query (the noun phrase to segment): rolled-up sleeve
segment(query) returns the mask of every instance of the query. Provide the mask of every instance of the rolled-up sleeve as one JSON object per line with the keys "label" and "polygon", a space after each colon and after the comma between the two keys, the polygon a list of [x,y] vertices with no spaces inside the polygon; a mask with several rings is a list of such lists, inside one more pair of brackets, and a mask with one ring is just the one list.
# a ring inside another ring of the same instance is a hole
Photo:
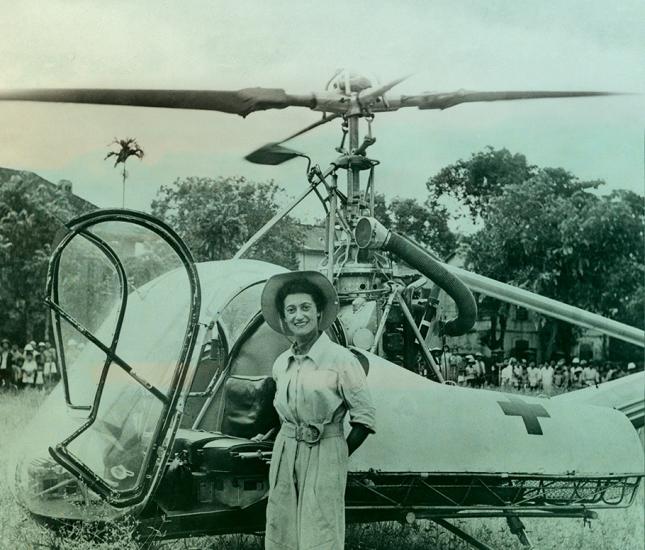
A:
{"label": "rolled-up sleeve", "polygon": [[347,407],[351,424],[360,424],[366,427],[370,432],[374,433],[376,429],[375,416],[375,409],[369,389],[366,375],[358,360],[352,356],[348,356],[346,360],[340,365],[339,374],[339,391]]}

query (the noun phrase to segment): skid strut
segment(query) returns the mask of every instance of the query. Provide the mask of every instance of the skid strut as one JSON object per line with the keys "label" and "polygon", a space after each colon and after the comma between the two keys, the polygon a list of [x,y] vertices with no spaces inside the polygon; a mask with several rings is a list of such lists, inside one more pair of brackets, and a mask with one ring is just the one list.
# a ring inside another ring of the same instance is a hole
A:
{"label": "skid strut", "polygon": [[511,532],[518,537],[523,546],[527,548],[533,548],[532,544],[525,531],[525,526],[521,520],[517,515],[510,513],[506,513],[506,519],[507,523]]}
{"label": "skid strut", "polygon": [[[479,550],[494,550],[493,548],[483,543],[456,526],[444,519],[438,518],[432,518],[432,521],[449,531],[463,540]],[[511,533],[517,536],[522,545],[527,548],[533,547],[525,531],[525,526],[519,517],[514,514],[508,513],[506,519]]]}
{"label": "skid strut", "polygon": [[439,518],[432,518],[432,521],[444,528],[463,540],[479,550],[494,550],[493,548],[479,541],[467,533],[446,520]]}

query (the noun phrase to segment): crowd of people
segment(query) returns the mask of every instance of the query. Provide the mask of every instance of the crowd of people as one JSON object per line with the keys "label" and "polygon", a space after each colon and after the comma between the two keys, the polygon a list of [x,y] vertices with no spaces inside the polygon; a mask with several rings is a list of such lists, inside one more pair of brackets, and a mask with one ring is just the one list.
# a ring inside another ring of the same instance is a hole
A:
{"label": "crowd of people", "polygon": [[54,385],[59,379],[59,372],[56,351],[48,341],[37,342],[33,341],[22,347],[6,338],[1,338],[0,343],[0,390],[7,389],[19,389],[30,387],[41,389],[47,389]]}
{"label": "crowd of people", "polygon": [[563,358],[540,363],[514,357],[498,361],[487,361],[481,354],[456,355],[445,354],[449,356],[442,358],[449,378],[457,381],[458,385],[473,387],[499,386],[503,389],[526,390],[550,394],[571,391],[613,380],[638,371],[636,365],[633,361],[626,364],[588,360],[575,357],[568,361]]}

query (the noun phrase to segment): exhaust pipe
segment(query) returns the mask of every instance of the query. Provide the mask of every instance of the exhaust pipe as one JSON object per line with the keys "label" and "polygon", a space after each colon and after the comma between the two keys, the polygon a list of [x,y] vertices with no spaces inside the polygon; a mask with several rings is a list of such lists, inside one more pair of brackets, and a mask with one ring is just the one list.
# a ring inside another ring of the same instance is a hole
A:
{"label": "exhaust pipe", "polygon": [[458,278],[447,270],[442,264],[423,248],[410,240],[387,229],[374,218],[363,217],[357,223],[355,230],[355,238],[359,248],[377,248],[391,252],[424,275],[442,289],[453,299],[457,306],[458,313],[457,317],[445,323],[442,328],[442,333],[448,336],[459,336],[465,334],[473,327],[477,317],[477,306],[473,295],[466,285]]}

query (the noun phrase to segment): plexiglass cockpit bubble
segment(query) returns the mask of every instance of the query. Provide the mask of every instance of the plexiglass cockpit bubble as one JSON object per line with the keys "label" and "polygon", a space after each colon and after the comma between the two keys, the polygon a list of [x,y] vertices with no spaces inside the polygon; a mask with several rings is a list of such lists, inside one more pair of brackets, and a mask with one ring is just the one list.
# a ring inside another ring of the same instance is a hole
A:
{"label": "plexiglass cockpit bubble", "polygon": [[143,502],[158,476],[167,451],[166,443],[177,421],[176,404],[189,370],[189,361],[198,330],[199,286],[192,259],[180,240],[164,226],[145,216],[130,213],[119,219],[84,218],[61,243],[52,258],[48,280],[48,302],[52,310],[52,323],[63,379],[48,397],[27,431],[29,435],[18,453],[15,484],[17,494],[33,513],[71,519],[110,519]]}

